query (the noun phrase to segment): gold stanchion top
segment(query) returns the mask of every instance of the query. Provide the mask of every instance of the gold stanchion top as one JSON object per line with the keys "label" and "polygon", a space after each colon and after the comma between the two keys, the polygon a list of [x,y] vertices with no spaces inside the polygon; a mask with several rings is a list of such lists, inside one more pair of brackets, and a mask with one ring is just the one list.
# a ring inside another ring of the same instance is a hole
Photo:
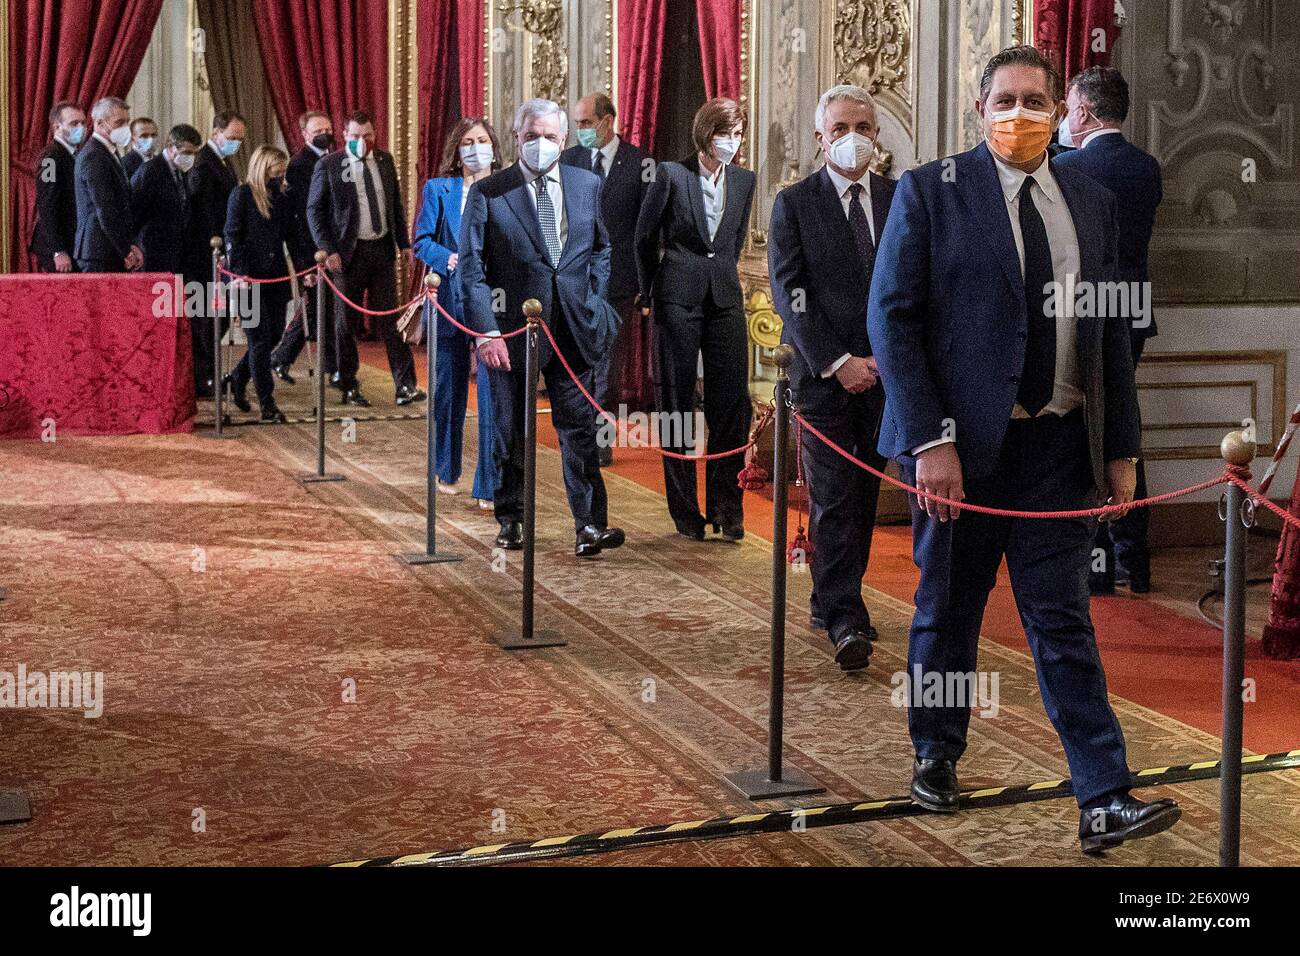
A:
{"label": "gold stanchion top", "polygon": [[315,261],[318,266],[322,266],[328,258],[328,254],[323,250],[318,250],[315,254]]}
{"label": "gold stanchion top", "polygon": [[434,272],[430,272],[423,280],[427,290],[436,291],[440,286],[442,281],[440,275]]}
{"label": "gold stanchion top", "polygon": [[210,247],[214,252],[222,250],[223,240],[221,236],[213,236],[210,240]]}
{"label": "gold stanchion top", "polygon": [[787,376],[788,370],[792,364],[795,356],[793,348],[787,344],[781,344],[774,350],[773,361],[778,370],[779,377],[784,378]]}
{"label": "gold stanchion top", "polygon": [[1244,431],[1239,430],[1228,433],[1221,442],[1221,454],[1223,458],[1229,465],[1239,466],[1245,466],[1253,462],[1257,454],[1257,443],[1248,439]]}
{"label": "gold stanchion top", "polygon": [[536,298],[526,300],[522,307],[522,310],[529,325],[540,324],[543,309],[541,302]]}

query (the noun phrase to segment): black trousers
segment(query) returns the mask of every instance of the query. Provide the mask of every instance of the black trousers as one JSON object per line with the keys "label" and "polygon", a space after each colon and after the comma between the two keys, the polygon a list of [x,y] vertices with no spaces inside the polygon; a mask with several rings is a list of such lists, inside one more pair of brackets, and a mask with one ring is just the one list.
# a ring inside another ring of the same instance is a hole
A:
{"label": "black trousers", "polygon": [[[591,524],[604,530],[608,525],[608,502],[597,453],[596,428],[590,405],[542,337],[541,370],[550,403],[552,422],[558,435],[567,497],[577,531]],[[509,340],[511,371],[489,369],[494,427],[494,455],[500,478],[494,498],[495,514],[499,522],[523,521],[524,459],[524,420],[526,396],[525,351],[522,335]],[[551,324],[571,365],[588,392],[593,388],[594,370],[578,358],[576,348],[566,346],[567,332],[562,321]]]}
{"label": "black trousers", "polygon": [[[212,313],[212,299],[214,291],[211,287],[211,269],[204,272],[194,270],[181,274],[188,292],[194,282],[204,287],[201,314],[194,315],[187,309],[192,331],[192,351],[196,388],[205,389],[214,379],[216,340],[214,336]],[[229,317],[222,316],[220,324],[221,337],[224,337],[229,327]],[[224,369],[223,374],[232,370]],[[187,307],[190,300],[187,295]]]}
{"label": "black trousers", "polygon": [[[871,625],[870,616],[862,598],[861,586],[869,561],[881,480],[857,467],[805,430],[801,441],[805,476],[809,486],[810,536],[814,551],[811,561],[813,584],[811,614],[824,620],[832,641],[847,628],[865,629]],[[876,451],[885,396],[881,385],[857,396],[846,392],[836,379],[813,382],[794,399],[804,417],[830,440],[865,462],[883,471],[886,460]]]}
{"label": "black trousers", "polygon": [[[1121,579],[1150,578],[1150,555],[1148,543],[1150,507],[1140,507],[1132,510],[1114,522],[1099,522],[1094,547],[1104,551],[1104,570],[1093,577],[1113,586],[1117,574]],[[1148,497],[1144,460],[1140,459],[1137,465],[1136,499]],[[1143,354],[1146,338],[1132,339],[1133,364],[1136,368]]]}
{"label": "black trousers", "polygon": [[[704,414],[707,431],[707,453],[713,454],[741,447],[747,440],[752,418],[752,405],[748,392],[748,341],[742,304],[718,307],[709,294],[698,307],[687,307],[668,302],[656,302],[656,344],[661,370],[660,409],[668,413],[659,442],[667,450],[682,453],[688,449],[670,442],[687,434],[685,420],[694,415],[699,356],[703,354],[703,384]],[[706,463],[706,521],[727,525],[743,521],[743,492],[738,485],[738,476],[745,462],[742,454]],[[697,492],[696,463],[664,458],[664,469],[669,512],[676,523],[695,524],[700,520]]]}
{"label": "black trousers", "polygon": [[[591,392],[603,408],[617,414],[615,406],[620,378],[619,371],[622,366],[633,315],[636,308],[634,295],[609,300],[612,307],[622,320],[618,335],[610,345],[604,357],[594,368],[594,380],[595,391]],[[605,419],[596,411],[596,423],[598,428]]]}
{"label": "black trousers", "polygon": [[[341,275],[333,279],[352,301],[377,311],[392,309],[397,306],[396,272],[391,239],[369,241],[359,240]],[[339,387],[346,390],[356,387],[359,359],[351,322],[353,310],[336,298],[334,338]],[[396,390],[414,386],[417,382],[413,357],[409,346],[396,331],[396,315],[373,319],[384,341],[389,365]]]}
{"label": "black trousers", "polygon": [[[316,287],[303,289],[303,305],[301,313],[287,324],[283,335],[272,351],[270,359],[272,366],[292,367],[300,355],[307,341],[316,341],[317,305],[318,291]],[[338,370],[335,358],[334,321],[333,309],[326,308],[324,315],[325,339],[318,361],[322,363],[326,375],[331,376]]]}
{"label": "black trousers", "polygon": [[248,350],[232,372],[234,391],[238,394],[244,391],[251,377],[259,403],[263,408],[273,400],[274,380],[271,371],[271,357],[272,349],[284,333],[287,306],[291,300],[291,289],[288,283],[260,285],[258,292],[257,308],[253,317],[243,321],[242,327],[248,341]]}

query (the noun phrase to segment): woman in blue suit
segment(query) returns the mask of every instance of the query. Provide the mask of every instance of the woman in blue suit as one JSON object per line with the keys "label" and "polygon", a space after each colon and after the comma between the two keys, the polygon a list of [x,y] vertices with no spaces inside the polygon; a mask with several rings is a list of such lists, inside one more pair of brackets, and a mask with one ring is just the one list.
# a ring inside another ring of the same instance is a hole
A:
{"label": "woman in blue suit", "polygon": [[[425,183],[414,245],[414,254],[442,278],[437,300],[447,312],[463,323],[459,283],[451,280],[458,261],[458,236],[463,208],[471,185],[501,168],[499,142],[487,120],[470,117],[460,120],[446,141],[439,176]],[[467,405],[470,338],[445,320],[437,321],[438,349],[437,378],[434,397],[437,430],[436,465],[439,492],[460,495],[463,431]],[[478,402],[479,462],[474,481],[473,495],[482,503],[491,503],[499,480],[491,452],[494,442],[488,374],[485,366],[480,362],[477,377]]]}

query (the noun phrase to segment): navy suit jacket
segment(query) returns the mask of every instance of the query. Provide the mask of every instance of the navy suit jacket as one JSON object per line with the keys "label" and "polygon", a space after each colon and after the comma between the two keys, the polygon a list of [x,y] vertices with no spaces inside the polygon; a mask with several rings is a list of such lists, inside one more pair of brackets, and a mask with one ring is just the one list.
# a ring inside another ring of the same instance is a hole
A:
{"label": "navy suit jacket", "polygon": [[217,154],[208,143],[197,152],[194,165],[187,177],[190,190],[191,223],[189,233],[190,240],[188,257],[190,268],[200,275],[208,275],[211,270],[211,251],[210,242],[213,237],[224,238],[226,217],[230,194],[238,184],[238,179],[228,162]]}
{"label": "navy suit jacket", "polygon": [[[611,168],[605,171],[600,203],[602,217],[611,245],[611,264],[608,294],[611,299],[630,299],[637,294],[639,287],[635,244],[637,223],[641,207],[653,180],[653,162],[644,151],[621,137]],[[561,163],[592,171],[592,150],[576,144],[561,155]]]}
{"label": "navy suit jacket", "polygon": [[[332,254],[339,253],[346,266],[356,249],[361,214],[356,182],[344,174],[352,164],[345,151],[339,150],[322,157],[316,165],[313,173],[306,213],[311,234],[316,247]],[[373,154],[387,206],[384,211],[389,230],[384,240],[391,243],[394,257],[398,250],[410,248],[408,227],[395,164],[391,154],[375,148]]]}
{"label": "navy suit jacket", "polygon": [[61,142],[54,140],[42,151],[35,166],[36,196],[36,218],[29,250],[36,255],[52,256],[57,253],[72,255],[78,223],[75,183],[75,158]]}
{"label": "navy suit jacket", "polygon": [[[438,293],[438,301],[446,311],[463,323],[460,282],[448,269],[449,257],[459,251],[458,240],[461,222],[461,200],[463,181],[460,176],[435,178],[428,181],[423,190],[421,208],[415,230],[414,255],[442,278]],[[451,339],[464,334],[441,318],[437,324],[439,339]]]}
{"label": "navy suit jacket", "polygon": [[128,180],[132,180],[139,170],[152,156],[146,158],[136,149],[130,148],[126,154],[121,157],[121,161],[123,168],[126,173]]}
{"label": "navy suit jacket", "polygon": [[293,213],[290,199],[285,192],[271,192],[270,218],[264,217],[256,206],[251,189],[247,184],[242,184],[232,192],[229,200],[225,236],[229,270],[238,275],[261,279],[281,278],[289,274],[284,246],[292,239]]}
{"label": "navy suit jacket", "polygon": [[307,207],[314,170],[321,157],[309,146],[304,146],[289,162],[286,175],[292,212],[292,237],[289,249],[296,271],[302,271],[313,266],[317,248],[312,238],[307,219]]}
{"label": "navy suit jacket", "polygon": [[[970,478],[986,477],[994,470],[1016,399],[1025,357],[1028,320],[1024,281],[1005,199],[992,154],[983,143],[968,152],[906,172],[900,179],[879,249],[871,291],[868,327],[887,397],[879,451],[910,466],[912,450],[944,436],[951,419],[965,474]],[[1140,423],[1126,317],[1079,317],[1077,343],[1094,479],[1097,489],[1105,489],[1104,462],[1140,455]],[[1073,217],[1081,258],[1080,282],[1114,282],[1118,275],[1118,228],[1115,197],[1084,174],[1052,162],[1052,170]]]}
{"label": "navy suit jacket", "polygon": [[[457,270],[466,325],[480,334],[514,331],[523,325],[522,304],[532,297],[543,303],[543,318],[561,339],[566,330],[586,365],[594,366],[605,354],[618,330],[619,318],[606,300],[611,248],[599,212],[600,179],[594,173],[559,164],[568,234],[558,267],[551,265],[534,202],[518,163],[473,184],[467,198],[458,241],[460,258]],[[549,342],[542,335],[540,366],[550,359]],[[500,311],[494,310],[494,290],[501,290]]]}
{"label": "navy suit jacket", "polygon": [[111,266],[113,271],[125,271],[125,261],[134,242],[130,187],[126,175],[116,154],[93,136],[78,153],[75,168],[76,196],[78,220],[73,256],[79,261]]}
{"label": "navy suit jacket", "polygon": [[[1081,171],[1112,192],[1118,201],[1119,229],[1119,279],[1128,282],[1150,282],[1149,251],[1157,209],[1163,198],[1161,167],[1156,159],[1127,140],[1122,133],[1109,133],[1094,138],[1083,148],[1063,152],[1054,161],[1056,167],[1067,167]],[[1131,326],[1131,334],[1136,341],[1156,336],[1158,331],[1153,312],[1150,324],[1144,327]]]}
{"label": "navy suit jacket", "polygon": [[[843,204],[826,168],[780,191],[775,201],[768,237],[769,270],[774,305],[783,322],[782,341],[795,349],[796,359],[789,372],[793,389],[801,402],[817,398],[822,385],[821,373],[845,354],[861,357],[873,355],[865,320],[872,277],[863,267]],[[879,248],[896,185],[893,181],[868,172],[875,241]]]}
{"label": "navy suit jacket", "polygon": [[184,266],[184,243],[190,225],[188,186],[184,174],[179,185],[165,156],[160,154],[141,165],[132,178],[132,203],[137,242],[144,254],[143,273],[181,273]]}

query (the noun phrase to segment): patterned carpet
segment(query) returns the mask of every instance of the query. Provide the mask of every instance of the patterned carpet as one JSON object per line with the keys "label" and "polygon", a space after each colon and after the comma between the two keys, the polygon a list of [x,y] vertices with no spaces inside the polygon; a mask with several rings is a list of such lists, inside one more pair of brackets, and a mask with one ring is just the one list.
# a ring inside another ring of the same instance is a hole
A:
{"label": "patterned carpet", "polygon": [[[105,712],[97,721],[66,710],[0,710],[0,788],[22,785],[33,801],[33,823],[0,829],[0,864],[312,864],[741,812],[749,806],[725,785],[722,774],[765,759],[768,550],[763,542],[693,544],[672,534],[661,496],[615,475],[609,478],[612,516],[629,532],[628,546],[593,563],[576,562],[556,452],[539,450],[538,624],[563,632],[569,647],[513,656],[495,648],[488,635],[518,622],[518,559],[495,574],[489,546],[496,525],[468,499],[442,499],[441,547],[465,555],[463,563],[411,570],[392,556],[423,547],[423,422],[360,422],[355,443],[343,444],[332,425],[330,466],[349,480],[306,488],[294,479],[314,462],[312,427],[237,428],[229,441],[194,435],[0,444],[0,582],[10,593],[0,608],[0,670],[85,670],[105,673]],[[581,861],[584,865],[719,865],[1212,864],[1216,858],[1217,783],[1168,787],[1186,811],[1176,829],[1093,862],[1078,855],[1073,804],[1061,802],[987,812],[640,850]],[[823,636],[807,630],[808,577],[791,576],[786,712],[788,761],[826,785],[828,802],[906,792],[910,755],[904,711],[892,705],[890,676],[904,667],[908,606],[881,593],[869,595],[883,639],[867,674],[842,676]],[[999,716],[974,720],[962,785],[1049,780],[1067,773],[1026,656],[986,641],[980,667],[1002,675]],[[1243,848],[1249,864],[1300,863],[1300,773],[1251,776],[1245,780]],[[1216,739],[1153,711],[1116,698],[1134,768],[1213,758]],[[381,375],[368,390],[379,414],[391,414]]]}

